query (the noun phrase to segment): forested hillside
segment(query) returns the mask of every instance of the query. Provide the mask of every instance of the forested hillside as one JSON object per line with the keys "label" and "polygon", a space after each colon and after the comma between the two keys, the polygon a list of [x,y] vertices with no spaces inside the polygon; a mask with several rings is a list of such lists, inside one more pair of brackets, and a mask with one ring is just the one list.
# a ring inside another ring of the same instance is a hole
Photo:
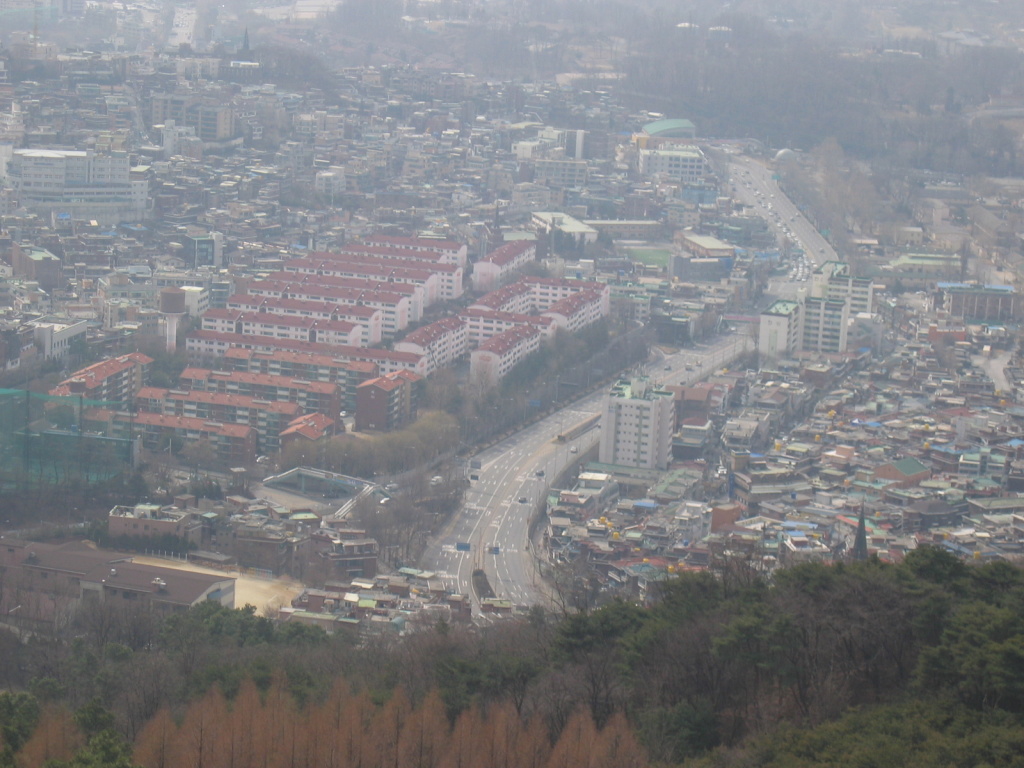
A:
{"label": "forested hillside", "polygon": [[687,574],[665,585],[662,601],[650,609],[619,602],[587,615],[557,617],[535,610],[527,619],[476,630],[442,623],[409,638],[382,636],[360,642],[258,617],[250,608],[231,611],[209,604],[158,623],[150,615],[109,611],[83,616],[61,636],[3,634],[0,654],[2,765],[176,766],[604,766],[1019,765],[1024,751],[1024,572],[1006,563],[966,564],[939,550],[921,548],[897,566],[876,562],[801,566],[779,572],[771,584],[741,567],[720,575]]}

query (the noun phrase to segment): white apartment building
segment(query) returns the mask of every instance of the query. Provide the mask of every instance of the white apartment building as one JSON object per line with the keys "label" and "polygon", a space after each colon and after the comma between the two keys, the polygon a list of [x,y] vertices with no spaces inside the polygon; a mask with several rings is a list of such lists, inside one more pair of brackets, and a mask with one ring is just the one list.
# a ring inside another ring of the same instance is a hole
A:
{"label": "white apartment building", "polygon": [[519,363],[532,353],[540,350],[541,334],[535,328],[527,326],[518,326],[496,336],[481,344],[470,356],[470,381],[475,385],[483,388],[494,387]]}
{"label": "white apartment building", "polygon": [[342,305],[356,305],[365,306],[382,311],[384,335],[393,335],[403,330],[412,322],[418,322],[422,317],[422,302],[417,288],[405,293],[399,290],[407,286],[384,283],[386,290],[375,287],[381,284],[368,281],[352,281],[351,287],[340,284],[329,284],[324,277],[319,283],[293,282],[272,279],[251,283],[247,292],[252,296],[332,302]]}
{"label": "white apartment building", "polygon": [[250,337],[265,337],[334,345],[357,346],[365,334],[365,329],[353,323],[337,320],[319,320],[314,318],[272,314],[264,312],[238,312],[226,309],[211,309],[203,315],[201,329],[218,333],[232,333]]}
{"label": "white apartment building", "polygon": [[478,345],[499,334],[518,326],[528,325],[537,329],[541,334],[544,341],[553,339],[558,326],[553,318],[545,316],[524,314],[477,308],[470,308],[460,313],[459,317],[466,324],[470,346]]}
{"label": "white apartment building", "polygon": [[798,302],[786,300],[777,300],[760,314],[758,350],[763,357],[774,358],[784,358],[790,353],[800,350],[800,314],[801,306]]}
{"label": "white apartment building", "polygon": [[384,313],[380,310],[369,306],[339,303],[328,301],[309,301],[301,299],[285,299],[237,294],[227,298],[226,309],[253,312],[266,312],[271,314],[312,318],[320,320],[344,320],[361,326],[366,330],[358,346],[371,346],[380,342],[383,337],[383,321]]}
{"label": "white apartment building", "polygon": [[673,181],[686,184],[696,184],[701,182],[707,174],[707,164],[703,152],[696,146],[685,146],[673,149],[640,149],[639,154],[639,174],[645,178],[657,175],[664,176]]}
{"label": "white apartment building", "polygon": [[426,357],[429,373],[453,365],[469,352],[469,337],[467,324],[459,317],[447,317],[413,331],[402,340],[394,343],[393,347],[396,352],[409,352]]}
{"label": "white apartment building", "polygon": [[803,297],[800,301],[778,300],[761,313],[758,343],[758,351],[763,358],[786,358],[797,352],[813,352],[827,354],[837,354],[846,352],[850,317],[850,303],[848,299],[832,300],[813,297]]}
{"label": "white apartment building", "polygon": [[327,170],[318,171],[315,175],[314,184],[315,191],[323,201],[332,205],[339,204],[346,190],[346,179],[344,167],[339,166],[330,166]]}
{"label": "white apartment building", "polygon": [[806,297],[803,302],[800,321],[801,331],[801,347],[803,351],[836,354],[846,352],[850,312],[850,303],[848,299],[833,300],[811,297]]}
{"label": "white apartment building", "polygon": [[523,268],[536,259],[536,242],[528,240],[516,240],[504,244],[493,250],[475,264],[472,279],[474,289],[480,291],[491,291],[508,282]]}
{"label": "white apartment building", "polygon": [[189,285],[180,287],[184,297],[186,310],[186,314],[194,318],[202,316],[210,307],[210,292],[208,288],[198,286]]}
{"label": "white apartment building", "polygon": [[672,392],[659,388],[647,377],[638,377],[630,380],[621,380],[613,386],[606,400],[602,417],[599,461],[603,463],[650,469],[667,470],[671,452],[671,441],[675,426],[675,412]]}
{"label": "white apartment building", "polygon": [[33,337],[36,346],[45,359],[63,359],[69,355],[76,339],[84,343],[88,323],[84,320],[76,320],[67,318],[44,317],[27,323],[33,328]]}
{"label": "white apartment building", "polygon": [[836,261],[827,261],[817,267],[811,277],[810,296],[817,298],[842,301],[848,299],[851,315],[874,312],[874,286],[870,278],[859,278],[852,276],[849,263]]}
{"label": "white apartment building", "polygon": [[556,187],[573,188],[578,188],[586,186],[588,175],[588,165],[585,160],[565,159],[545,159],[534,161],[534,180],[538,183]]}
{"label": "white apartment building", "polygon": [[146,216],[148,197],[148,181],[130,179],[129,157],[126,153],[97,154],[92,151],[32,149],[16,149],[8,165],[7,178],[21,205],[36,213],[63,217],[93,219],[105,224],[115,224],[126,221],[138,221]]}

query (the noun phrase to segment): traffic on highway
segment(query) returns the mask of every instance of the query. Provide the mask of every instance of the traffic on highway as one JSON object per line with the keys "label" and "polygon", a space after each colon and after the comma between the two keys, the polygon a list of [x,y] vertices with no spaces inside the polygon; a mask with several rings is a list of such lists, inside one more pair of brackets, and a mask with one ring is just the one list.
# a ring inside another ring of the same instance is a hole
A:
{"label": "traffic on highway", "polygon": [[[470,482],[462,507],[428,545],[419,567],[434,572],[450,591],[470,596],[474,616],[479,616],[481,596],[474,590],[473,570],[483,571],[496,598],[509,601],[516,609],[552,601],[541,574],[541,564],[546,561],[531,523],[544,513],[549,490],[574,464],[594,457],[601,435],[599,417],[607,389],[603,386],[566,407],[534,423],[470,458],[465,466]],[[664,384],[692,383],[727,365],[754,346],[751,338],[738,334],[719,337],[711,342],[668,354],[656,351],[647,365],[637,372]]]}

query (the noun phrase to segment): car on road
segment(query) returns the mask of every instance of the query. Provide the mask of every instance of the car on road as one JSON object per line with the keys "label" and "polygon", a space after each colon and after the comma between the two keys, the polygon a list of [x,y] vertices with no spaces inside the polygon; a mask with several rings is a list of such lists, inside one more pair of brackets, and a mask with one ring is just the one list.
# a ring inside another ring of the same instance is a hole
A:
{"label": "car on road", "polygon": [[545,475],[545,471],[542,469],[536,471],[535,476],[539,478],[543,478]]}
{"label": "car on road", "polygon": [[519,498],[519,503],[524,504],[528,503],[528,501],[527,497],[523,496]]}

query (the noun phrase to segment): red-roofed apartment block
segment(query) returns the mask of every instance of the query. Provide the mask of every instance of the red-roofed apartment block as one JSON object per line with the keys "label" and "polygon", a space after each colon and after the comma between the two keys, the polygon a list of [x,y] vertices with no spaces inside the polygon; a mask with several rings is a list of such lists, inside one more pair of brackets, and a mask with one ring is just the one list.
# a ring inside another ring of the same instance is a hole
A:
{"label": "red-roofed apartment block", "polygon": [[477,386],[488,387],[496,386],[513,367],[524,360],[527,356],[540,349],[541,335],[536,328],[529,326],[518,326],[493,337],[479,346],[470,356],[470,381]]}
{"label": "red-roofed apartment block", "polygon": [[364,382],[357,388],[356,403],[355,429],[359,431],[389,431],[402,428],[414,420],[417,412],[418,388],[421,377],[409,371],[401,371]]}
{"label": "red-roofed apartment block", "polygon": [[118,402],[128,402],[148,382],[149,368],[153,359],[141,353],[136,352],[96,363],[80,370],[51,390],[49,394],[56,396],[81,396],[90,400],[102,400]]}
{"label": "red-roofed apartment block", "polygon": [[474,264],[472,279],[474,289],[480,291],[491,291],[509,282],[528,264],[536,259],[536,242],[527,240],[520,240],[503,244],[491,252]]}

